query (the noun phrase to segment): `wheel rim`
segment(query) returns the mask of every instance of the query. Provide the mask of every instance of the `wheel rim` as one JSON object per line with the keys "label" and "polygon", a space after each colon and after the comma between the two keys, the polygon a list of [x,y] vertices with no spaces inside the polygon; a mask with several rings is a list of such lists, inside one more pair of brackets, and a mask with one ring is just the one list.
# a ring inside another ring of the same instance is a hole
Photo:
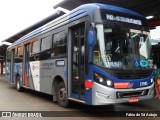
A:
{"label": "wheel rim", "polygon": [[61,88],[59,91],[58,96],[61,101],[65,101],[66,97],[66,92],[65,88]]}

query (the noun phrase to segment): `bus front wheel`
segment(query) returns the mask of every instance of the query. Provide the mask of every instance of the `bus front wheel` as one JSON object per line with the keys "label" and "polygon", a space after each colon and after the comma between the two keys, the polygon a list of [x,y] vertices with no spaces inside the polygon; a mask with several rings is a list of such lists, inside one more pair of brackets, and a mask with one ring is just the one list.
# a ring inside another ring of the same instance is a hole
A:
{"label": "bus front wheel", "polygon": [[68,107],[69,105],[69,100],[67,98],[67,93],[64,82],[60,82],[58,85],[56,93],[57,100],[59,105],[63,107]]}
{"label": "bus front wheel", "polygon": [[18,92],[21,92],[22,91],[22,87],[20,85],[20,77],[18,75],[16,78],[16,88]]}

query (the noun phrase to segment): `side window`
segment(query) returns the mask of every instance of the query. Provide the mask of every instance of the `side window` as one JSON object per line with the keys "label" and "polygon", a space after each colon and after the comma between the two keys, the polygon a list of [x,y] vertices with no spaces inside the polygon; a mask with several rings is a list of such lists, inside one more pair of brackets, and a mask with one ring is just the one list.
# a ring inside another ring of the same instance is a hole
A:
{"label": "side window", "polygon": [[8,80],[10,78],[10,74],[11,66],[11,54],[12,54],[11,50],[7,50],[6,59],[6,64],[5,62],[6,70],[5,68],[6,72],[6,75],[8,76],[6,76]]}
{"label": "side window", "polygon": [[53,41],[52,39],[53,48],[51,52],[51,57],[65,57],[67,52],[67,41],[66,32],[64,31],[57,33],[53,35]]}
{"label": "side window", "polygon": [[51,37],[49,36],[44,38],[41,40],[41,51],[43,51],[49,49],[50,49],[52,44],[51,43]]}
{"label": "side window", "polygon": [[40,52],[40,41],[39,40],[34,42],[33,41],[32,49],[32,53],[36,53]]}
{"label": "side window", "polygon": [[17,53],[18,57],[23,57],[23,47],[21,46],[22,47],[18,47],[17,51],[18,50],[17,52],[19,53]]}
{"label": "side window", "polygon": [[11,60],[11,51],[9,49],[7,52],[7,59],[6,57],[7,62],[10,62]]}
{"label": "side window", "polygon": [[15,57],[15,63],[18,63],[23,61],[23,47],[21,46],[19,47],[17,47],[17,49]]}
{"label": "side window", "polygon": [[52,58],[51,57],[51,46],[52,48],[51,36],[47,36],[49,37],[42,38],[41,41],[41,49],[40,56],[40,60],[44,60]]}
{"label": "side window", "polygon": [[31,45],[30,47],[32,48],[30,49],[31,51],[29,58],[30,58],[30,61],[35,61],[39,60],[40,44],[40,40],[36,41],[34,41]]}
{"label": "side window", "polygon": [[17,57],[17,48],[15,48],[14,53],[15,54],[14,57]]}

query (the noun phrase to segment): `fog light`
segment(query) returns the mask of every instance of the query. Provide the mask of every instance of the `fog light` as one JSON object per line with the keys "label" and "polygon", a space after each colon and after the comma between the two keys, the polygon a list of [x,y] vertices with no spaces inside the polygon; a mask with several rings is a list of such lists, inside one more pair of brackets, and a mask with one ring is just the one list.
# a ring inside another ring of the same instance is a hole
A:
{"label": "fog light", "polygon": [[153,83],[153,78],[151,78],[151,83]]}

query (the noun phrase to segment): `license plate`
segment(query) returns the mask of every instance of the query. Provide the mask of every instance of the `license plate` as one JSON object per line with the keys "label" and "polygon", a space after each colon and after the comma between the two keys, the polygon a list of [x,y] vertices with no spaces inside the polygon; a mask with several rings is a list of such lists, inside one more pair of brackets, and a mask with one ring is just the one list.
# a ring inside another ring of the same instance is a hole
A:
{"label": "license plate", "polygon": [[137,97],[131,97],[133,98],[129,98],[129,103],[138,102],[139,100],[139,98]]}

